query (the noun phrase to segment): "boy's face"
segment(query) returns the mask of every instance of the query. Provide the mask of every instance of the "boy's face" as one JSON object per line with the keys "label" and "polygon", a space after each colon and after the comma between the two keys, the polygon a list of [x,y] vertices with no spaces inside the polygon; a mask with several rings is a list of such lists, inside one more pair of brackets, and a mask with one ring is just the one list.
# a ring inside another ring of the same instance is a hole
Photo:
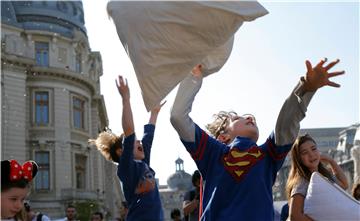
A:
{"label": "boy's face", "polygon": [[257,142],[259,135],[259,133],[255,118],[253,115],[247,114],[246,115],[238,116],[234,116],[230,119],[230,123],[226,129],[226,133],[230,135],[233,139],[238,136],[247,137],[251,139],[256,142]]}
{"label": "boy's face", "polygon": [[68,207],[66,210],[66,216],[68,220],[74,220],[76,216],[76,209],[72,207]]}
{"label": "boy's face", "polygon": [[136,140],[134,144],[134,151],[133,149],[134,159],[137,160],[143,160],[145,157],[143,147],[140,141],[138,140]]}

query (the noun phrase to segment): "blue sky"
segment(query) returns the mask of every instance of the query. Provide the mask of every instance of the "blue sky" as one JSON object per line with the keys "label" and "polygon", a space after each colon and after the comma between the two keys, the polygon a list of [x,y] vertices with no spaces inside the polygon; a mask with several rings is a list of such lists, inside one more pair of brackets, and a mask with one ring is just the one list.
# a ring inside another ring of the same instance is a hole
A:
{"label": "blue sky", "polygon": [[[359,2],[273,2],[263,1],[262,4],[270,13],[252,22],[246,23],[237,31],[232,53],[228,61],[220,71],[204,79],[203,85],[195,100],[191,116],[198,125],[203,126],[210,121],[213,114],[221,110],[233,110],[239,113],[253,113],[256,117],[260,132],[259,144],[263,142],[274,128],[279,110],[283,102],[294,87],[299,79],[306,71],[305,60],[309,59],[314,65],[325,56],[331,61],[339,57],[341,61],[333,70],[345,70],[347,74],[333,79],[341,84],[341,88],[321,88],[314,97],[308,109],[307,116],[301,123],[301,128],[336,127],[344,127],[359,122]],[[117,35],[114,24],[108,17],[106,11],[106,0],[100,1],[84,0],[85,25],[87,29],[90,46],[93,51],[100,51],[103,61],[103,75],[101,79],[101,90],[105,100],[110,126],[114,132],[121,133],[121,98],[117,91],[114,81],[118,74],[124,75],[129,81],[131,92],[131,97],[137,134],[142,136],[142,126],[148,121],[149,115],[146,111],[141,97],[141,93],[130,61],[125,52]],[[176,90],[172,91],[166,99],[167,103],[159,115],[151,158],[151,166],[156,172],[161,184],[165,184],[168,176],[175,172],[175,161],[179,156],[185,161],[184,165],[187,172],[191,174],[196,168],[171,125],[169,121],[170,108],[173,102]]]}

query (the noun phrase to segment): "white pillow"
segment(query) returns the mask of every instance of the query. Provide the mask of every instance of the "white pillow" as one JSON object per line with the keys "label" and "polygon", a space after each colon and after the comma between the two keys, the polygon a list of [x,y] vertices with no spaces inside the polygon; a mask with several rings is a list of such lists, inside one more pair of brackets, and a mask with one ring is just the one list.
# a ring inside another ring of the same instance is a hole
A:
{"label": "white pillow", "polygon": [[304,213],[313,219],[316,220],[331,221],[329,220],[340,221],[360,221],[360,202],[356,201],[352,196],[345,191],[339,186],[331,183],[325,178],[317,172],[314,172],[311,177],[307,193],[304,204]]}
{"label": "white pillow", "polygon": [[223,2],[201,1],[197,2],[191,1],[163,1],[159,2],[149,1],[112,1],[107,4],[107,9],[116,26],[119,37],[133,65],[139,83],[146,108],[150,110],[164,98],[192,69],[195,65],[201,63],[205,66],[204,76],[216,72],[224,65],[230,54],[232,49],[234,34],[244,21],[251,21],[268,13],[257,1],[235,1]]}

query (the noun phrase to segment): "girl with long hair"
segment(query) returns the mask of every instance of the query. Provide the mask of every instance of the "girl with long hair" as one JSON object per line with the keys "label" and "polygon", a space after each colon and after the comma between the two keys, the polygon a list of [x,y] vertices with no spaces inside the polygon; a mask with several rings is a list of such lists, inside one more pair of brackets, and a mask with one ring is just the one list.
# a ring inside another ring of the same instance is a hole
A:
{"label": "girl with long hair", "polygon": [[[293,145],[291,152],[291,160],[292,160],[290,173],[287,182],[286,189],[289,202],[289,218],[292,220],[311,221],[312,219],[304,213],[304,202],[311,175],[314,172],[318,172],[330,181],[339,185],[344,189],[348,189],[348,182],[342,170],[335,160],[325,155],[321,154],[314,139],[310,135],[306,134],[297,138]],[[331,171],[328,170],[325,164],[330,165]]]}

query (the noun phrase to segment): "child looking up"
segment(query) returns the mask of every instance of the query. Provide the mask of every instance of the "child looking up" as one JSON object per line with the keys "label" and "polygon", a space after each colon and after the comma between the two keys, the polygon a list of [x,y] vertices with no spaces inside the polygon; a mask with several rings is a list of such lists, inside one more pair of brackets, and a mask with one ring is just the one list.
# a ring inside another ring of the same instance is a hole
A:
{"label": "child looking up", "polygon": [[128,206],[128,212],[126,220],[131,221],[143,220],[156,221],[163,220],[163,213],[158,188],[155,179],[155,172],[150,166],[150,155],[152,143],[154,136],[155,126],[158,114],[165,102],[154,107],[151,111],[149,123],[144,126],[144,134],[142,140],[137,140],[135,135],[132,111],[130,101],[130,91],[127,82],[121,75],[115,83],[122,98],[122,125],[124,134],[117,136],[109,131],[100,133],[96,140],[90,140],[90,143],[95,144],[104,157],[108,160],[118,163],[118,169],[117,174],[123,185],[123,190]]}
{"label": "child looking up", "polygon": [[306,109],[315,91],[324,86],[340,87],[329,78],[343,74],[343,70],[330,73],[328,71],[339,62],[339,59],[326,65],[326,58],[313,67],[310,62],[306,61],[307,72],[285,102],[280,111],[275,128],[275,132],[271,134],[263,145],[257,145],[259,133],[254,115],[238,115],[233,112],[220,112],[214,122],[206,126],[212,135],[211,137],[197,125],[193,121],[189,116],[194,98],[201,86],[202,80],[202,74],[201,65],[196,66],[188,77],[180,84],[171,113],[171,122],[178,133],[182,142],[196,163],[204,181],[204,186],[202,203],[203,213],[201,220],[225,220],[229,221],[246,220],[256,221],[273,220],[274,214],[272,194],[272,187],[275,181],[277,172],[281,167],[286,156],[298,134],[300,122],[305,116]]}

